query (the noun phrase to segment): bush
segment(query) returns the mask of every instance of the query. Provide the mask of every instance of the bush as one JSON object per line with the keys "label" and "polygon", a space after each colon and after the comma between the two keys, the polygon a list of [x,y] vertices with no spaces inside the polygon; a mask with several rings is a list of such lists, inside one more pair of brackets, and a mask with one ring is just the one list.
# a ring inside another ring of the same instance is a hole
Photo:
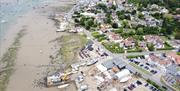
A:
{"label": "bush", "polygon": [[128,53],[135,52],[142,52],[144,50],[140,49],[142,48],[136,47],[136,49],[132,50],[127,50]]}
{"label": "bush", "polygon": [[145,58],[144,55],[129,55],[131,56],[126,56],[126,58],[130,59],[135,58],[139,58],[137,57],[144,58]]}
{"label": "bush", "polygon": [[162,91],[167,91],[161,87],[154,82],[149,79],[147,80],[146,81],[150,84],[151,84],[159,90]]}
{"label": "bush", "polygon": [[180,52],[177,52],[177,55],[180,55]]}
{"label": "bush", "polygon": [[112,26],[114,28],[118,28],[118,24],[117,23],[113,23]]}

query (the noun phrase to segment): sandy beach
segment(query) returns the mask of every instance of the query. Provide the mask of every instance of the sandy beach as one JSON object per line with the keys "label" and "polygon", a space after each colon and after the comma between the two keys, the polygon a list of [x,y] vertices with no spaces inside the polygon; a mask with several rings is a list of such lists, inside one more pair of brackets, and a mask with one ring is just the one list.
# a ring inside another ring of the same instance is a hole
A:
{"label": "sandy beach", "polygon": [[48,15],[53,12],[59,12],[64,9],[57,9],[60,8],[68,7],[72,6],[72,0],[52,0],[52,1],[47,4],[49,5],[45,5],[39,6],[25,14],[20,17],[13,26],[11,26],[8,32],[3,41],[3,44],[1,45],[2,51],[1,49],[1,54],[0,56],[7,50],[8,46],[12,43],[14,38],[18,32],[19,31],[23,29],[27,31],[25,31],[25,35],[21,40],[21,44],[16,61],[15,62],[14,70],[15,70],[10,78],[9,83],[7,87],[7,91],[59,91],[59,89],[55,88],[46,88],[42,87],[40,82],[46,74],[45,71],[47,69],[46,64],[47,66],[50,62],[49,55],[52,54],[54,44],[49,42],[62,35],[63,33],[60,34],[55,32],[56,28],[53,21],[49,19],[48,20]]}

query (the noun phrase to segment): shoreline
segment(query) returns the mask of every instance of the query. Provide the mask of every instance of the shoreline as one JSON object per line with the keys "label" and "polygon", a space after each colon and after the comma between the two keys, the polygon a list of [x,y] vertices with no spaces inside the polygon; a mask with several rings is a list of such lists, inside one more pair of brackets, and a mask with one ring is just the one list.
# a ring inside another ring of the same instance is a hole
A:
{"label": "shoreline", "polygon": [[[21,45],[17,54],[17,59],[15,60],[14,71],[12,75],[10,76],[9,83],[7,87],[6,91],[25,91],[23,90],[30,91],[47,91],[51,90],[55,91],[59,91],[59,89],[55,88],[42,88],[41,86],[37,86],[37,84],[42,77],[46,75],[45,72],[46,68],[40,67],[38,66],[43,65],[48,65],[50,61],[49,56],[51,54],[52,54],[54,44],[48,42],[62,35],[64,34],[62,33],[56,33],[56,28],[53,21],[49,19],[48,20],[48,15],[53,12],[60,12],[61,10],[62,9],[58,10],[58,8],[65,7],[73,7],[69,5],[74,1],[70,0],[68,1],[60,0],[54,0],[56,1],[50,3],[49,5],[45,7],[43,6],[27,12],[27,13],[23,14],[22,17],[18,18],[16,22],[18,22],[16,24],[11,26],[3,39],[3,43],[1,46],[2,51],[1,49],[0,59],[8,49],[12,43],[13,43],[14,39],[19,31],[24,28],[26,29],[26,34],[21,40]],[[63,10],[62,13],[64,12]]]}

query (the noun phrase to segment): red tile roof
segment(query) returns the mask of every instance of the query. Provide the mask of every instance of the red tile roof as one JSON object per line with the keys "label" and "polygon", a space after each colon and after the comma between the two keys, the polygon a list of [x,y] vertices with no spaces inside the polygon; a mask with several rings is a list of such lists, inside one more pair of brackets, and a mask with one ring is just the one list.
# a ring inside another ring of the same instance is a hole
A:
{"label": "red tile roof", "polygon": [[149,55],[151,59],[151,61],[157,62],[161,65],[167,65],[171,63],[171,61],[169,60],[161,59],[157,56],[153,54],[154,55]]}
{"label": "red tile roof", "polygon": [[169,56],[170,56],[175,59],[176,64],[180,65],[180,55],[176,55],[178,54],[175,52],[171,52],[166,54]]}

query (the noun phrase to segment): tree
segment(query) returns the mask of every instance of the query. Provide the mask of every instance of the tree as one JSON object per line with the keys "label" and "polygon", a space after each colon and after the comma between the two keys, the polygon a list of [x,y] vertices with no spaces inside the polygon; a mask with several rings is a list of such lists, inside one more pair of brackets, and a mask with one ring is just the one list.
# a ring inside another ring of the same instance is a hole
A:
{"label": "tree", "polygon": [[180,39],[180,32],[175,32],[175,39]]}
{"label": "tree", "polygon": [[128,20],[132,19],[131,18],[130,15],[125,15],[124,18]]}
{"label": "tree", "polygon": [[113,31],[116,33],[122,33],[123,32],[123,28],[119,28],[119,29]]}
{"label": "tree", "polygon": [[133,15],[137,14],[136,13],[136,10],[134,10],[130,13]]}
{"label": "tree", "polygon": [[153,44],[151,43],[149,44],[147,44],[148,50],[150,51],[154,51],[154,49],[155,49]]}
{"label": "tree", "polygon": [[79,23],[80,22],[76,17],[74,20],[75,23]]}
{"label": "tree", "polygon": [[112,23],[112,27],[114,28],[118,28],[118,24],[116,23]]}
{"label": "tree", "polygon": [[111,9],[116,10],[116,6],[114,4],[113,6],[112,4]]}
{"label": "tree", "polygon": [[163,20],[163,24],[162,27],[166,30],[164,34],[166,34],[171,35],[177,26],[178,27],[178,25],[176,25],[176,23],[172,16],[165,16]]}
{"label": "tree", "polygon": [[129,22],[127,20],[123,20],[122,25],[124,28],[129,28],[130,26],[129,27]]}
{"label": "tree", "polygon": [[87,20],[85,16],[82,16],[80,19],[80,25],[84,26],[85,24],[86,19]]}
{"label": "tree", "polygon": [[86,29],[90,29],[90,27],[94,25],[94,23],[93,19],[87,19],[89,20],[85,21],[85,27]]}
{"label": "tree", "polygon": [[105,10],[107,9],[107,6],[105,4],[101,3],[99,3],[98,5],[97,3],[97,8],[99,8]]}
{"label": "tree", "polygon": [[125,15],[124,11],[117,11],[116,14],[118,16],[119,20],[121,20],[125,19]]}
{"label": "tree", "polygon": [[139,13],[138,16],[138,18],[143,19],[144,19],[144,15],[141,13]]}
{"label": "tree", "polygon": [[143,28],[139,28],[136,30],[136,34],[139,35],[143,35],[144,33],[144,32]]}

